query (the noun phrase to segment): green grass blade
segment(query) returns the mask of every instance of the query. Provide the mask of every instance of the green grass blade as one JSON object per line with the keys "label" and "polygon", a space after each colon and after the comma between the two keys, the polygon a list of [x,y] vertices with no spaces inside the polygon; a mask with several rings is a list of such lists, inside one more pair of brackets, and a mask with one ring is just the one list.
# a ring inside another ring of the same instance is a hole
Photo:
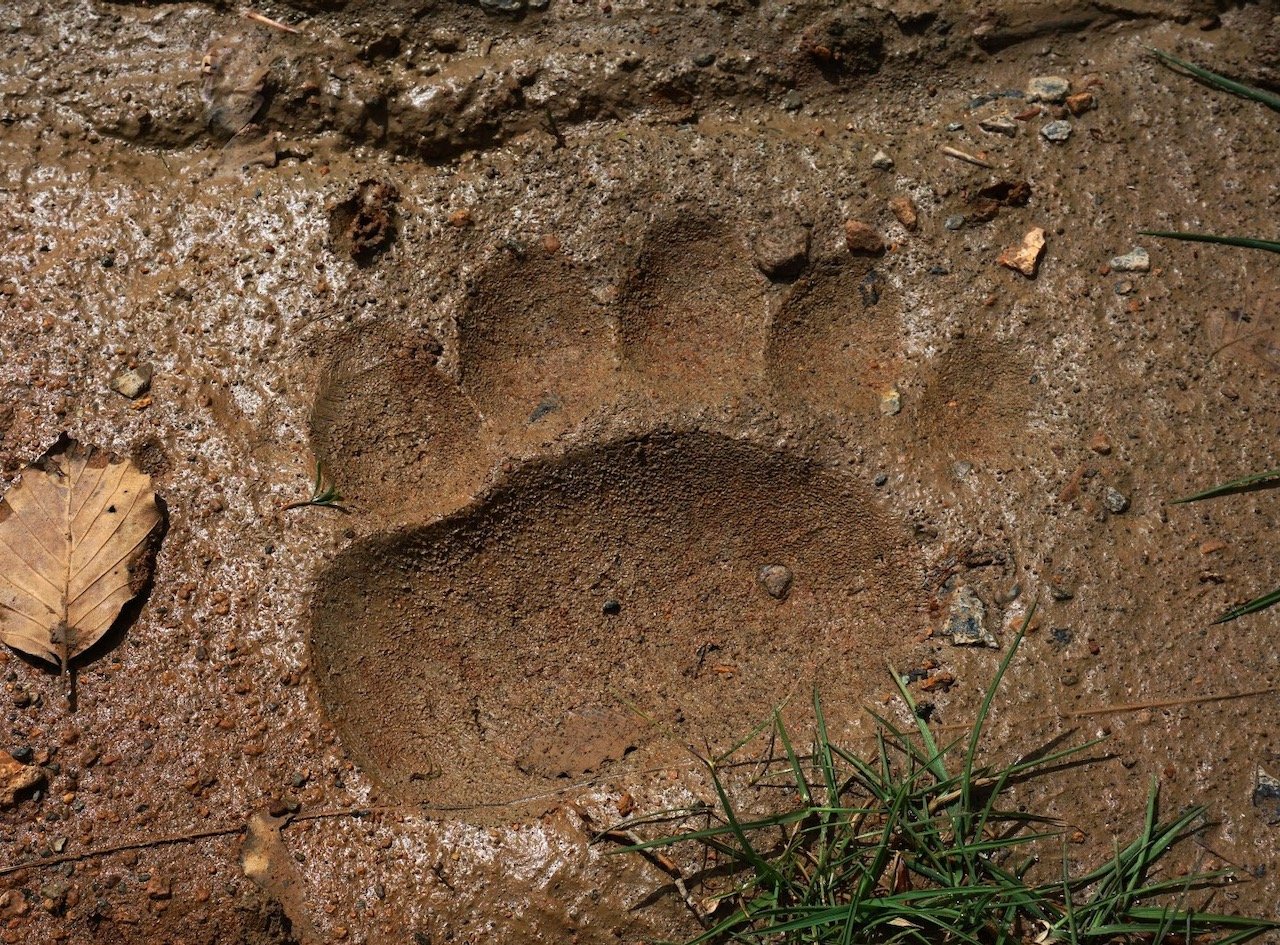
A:
{"label": "green grass blade", "polygon": [[1233,80],[1158,49],[1150,48],[1152,53],[1167,65],[1173,65],[1185,70],[1210,85],[1220,89],[1258,102],[1280,112],[1280,97],[1264,90]]}
{"label": "green grass blade", "polygon": [[819,764],[828,796],[828,803],[834,805],[838,803],[838,794],[834,763],[825,718],[818,692],[815,687],[813,697],[816,731],[815,757]]}
{"label": "green grass blade", "polygon": [[779,709],[775,708],[774,716],[775,726],[777,732],[796,782],[797,790],[801,799],[805,805],[812,805],[812,799],[807,780],[803,772],[798,756],[794,750],[788,734]]}
{"label": "green grass blade", "polygon": [[1229,610],[1215,619],[1213,625],[1225,623],[1246,615],[1266,609],[1280,603],[1280,587],[1272,592]]}
{"label": "green grass blade", "polygon": [[[907,706],[927,753],[926,766],[939,781],[947,781],[949,777],[942,755],[939,751],[932,733],[927,724],[920,714],[916,703],[902,678],[891,665],[889,671],[896,687]],[[881,719],[881,724],[888,724]]]}
{"label": "green grass blade", "polygon": [[[991,706],[1001,682],[1013,659],[1036,612],[1036,604],[1032,604],[985,693],[970,734],[961,776],[962,806],[966,814],[972,809],[972,797],[974,766],[980,741]],[[1011,772],[1007,768],[1000,776],[977,820],[973,836],[980,835],[996,798],[1003,789]]]}
{"label": "green grass blade", "polygon": [[1246,491],[1254,487],[1260,487],[1272,482],[1280,482],[1280,467],[1260,473],[1250,475],[1227,482],[1195,494],[1174,500],[1171,504],[1180,504],[1203,500],[1236,493]]}
{"label": "green grass blade", "polygon": [[1139,235],[1193,242],[1210,243],[1245,248],[1258,249],[1271,252],[1280,253],[1280,241],[1267,240],[1251,237],[1226,236],[1211,234],[1205,234],[1177,231],[1166,231],[1140,230]]}

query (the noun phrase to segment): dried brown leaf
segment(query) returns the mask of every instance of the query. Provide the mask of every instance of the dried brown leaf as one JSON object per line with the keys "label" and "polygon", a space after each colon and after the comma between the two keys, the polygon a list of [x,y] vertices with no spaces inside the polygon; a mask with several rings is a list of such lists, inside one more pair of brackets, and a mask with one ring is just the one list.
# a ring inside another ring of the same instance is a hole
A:
{"label": "dried brown leaf", "polygon": [[130,462],[66,439],[24,472],[21,481],[0,500],[0,641],[24,653],[51,662],[65,671],[69,662],[104,636],[124,605],[141,590],[147,576],[161,517],[149,478]]}

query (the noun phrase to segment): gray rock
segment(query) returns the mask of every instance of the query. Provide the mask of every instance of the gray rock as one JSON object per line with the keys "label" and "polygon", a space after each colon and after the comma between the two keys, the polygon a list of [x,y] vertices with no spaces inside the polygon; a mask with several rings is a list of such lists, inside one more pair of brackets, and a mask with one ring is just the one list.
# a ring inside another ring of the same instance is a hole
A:
{"label": "gray rock", "polygon": [[762,567],[758,572],[757,579],[764,590],[772,597],[779,600],[784,600],[789,593],[793,579],[793,574],[787,567],[775,564]]}
{"label": "gray rock", "polygon": [[962,122],[951,122],[947,124],[946,129],[949,132],[955,132],[963,130],[964,126]]}
{"label": "gray rock", "polygon": [[1031,102],[1044,102],[1052,104],[1060,104],[1064,102],[1071,89],[1071,84],[1068,79],[1058,76],[1040,76],[1032,78],[1028,84],[1026,95],[1027,100]]}
{"label": "gray rock", "polygon": [[1118,272],[1148,272],[1150,268],[1150,258],[1148,252],[1140,246],[1125,254],[1116,256],[1111,259],[1109,265],[1112,270]]}
{"label": "gray rock", "polygon": [[1065,142],[1069,139],[1072,133],[1072,127],[1069,121],[1062,120],[1055,120],[1041,128],[1040,133],[1046,140],[1057,143]]}
{"label": "gray rock", "polygon": [[956,479],[962,480],[968,477],[973,471],[973,465],[970,461],[960,460],[952,464],[952,473]]}
{"label": "gray rock", "polygon": [[1254,807],[1264,810],[1270,824],[1274,826],[1280,824],[1280,780],[1270,774],[1259,766],[1256,770],[1255,777],[1255,784],[1251,799]]}
{"label": "gray rock", "polygon": [[979,126],[982,130],[992,133],[1015,137],[1019,128],[1017,121],[1007,113],[1003,113],[984,118],[979,121]]}
{"label": "gray rock", "polygon": [[982,646],[999,649],[998,642],[985,626],[986,610],[985,605],[975,592],[968,586],[961,586],[953,594],[945,631],[950,637],[953,645]]}
{"label": "gray rock", "polygon": [[507,14],[515,14],[521,12],[525,7],[525,0],[479,0],[481,8],[488,12]]}
{"label": "gray rock", "polygon": [[894,161],[884,150],[879,150],[873,156],[871,162],[872,167],[881,170],[888,171],[894,168]]}
{"label": "gray rock", "polygon": [[129,399],[135,399],[145,394],[150,388],[154,371],[150,364],[141,364],[134,368],[120,368],[112,376],[109,383],[112,390]]}
{"label": "gray rock", "polygon": [[1134,290],[1135,286],[1131,280],[1125,279],[1117,282],[1114,289],[1115,294],[1122,296],[1130,295]]}
{"label": "gray rock", "polygon": [[1105,491],[1103,499],[1103,504],[1108,511],[1114,514],[1121,514],[1128,510],[1130,503],[1129,498],[1121,492],[1113,487],[1108,486]]}
{"label": "gray rock", "polygon": [[944,222],[945,229],[952,231],[957,231],[963,229],[966,219],[963,214],[956,214],[947,217]]}
{"label": "gray rock", "polygon": [[783,109],[789,112],[797,112],[803,107],[804,103],[803,97],[798,92],[793,90],[784,95],[781,102]]}

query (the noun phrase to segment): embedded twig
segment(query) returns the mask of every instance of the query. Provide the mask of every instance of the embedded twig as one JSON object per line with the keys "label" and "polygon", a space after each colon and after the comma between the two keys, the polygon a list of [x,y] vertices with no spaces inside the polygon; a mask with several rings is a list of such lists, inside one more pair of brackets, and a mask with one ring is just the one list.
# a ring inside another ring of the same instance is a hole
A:
{"label": "embedded twig", "polygon": [[279,21],[270,18],[256,11],[250,10],[245,10],[242,15],[245,18],[263,25],[292,34],[300,34],[302,30]]}
{"label": "embedded twig", "polygon": [[1280,691],[1280,687],[1267,687],[1243,692],[1147,701],[1114,705],[1063,713],[1066,718],[1075,718],[1152,709],[1175,707],[1232,700],[1272,694]]}
{"label": "embedded twig", "polygon": [[993,164],[973,155],[950,146],[943,146],[940,151],[945,155],[987,169],[995,169]]}
{"label": "embedded twig", "polygon": [[[659,851],[651,849],[643,849],[634,851],[668,875],[687,907],[701,925],[707,927],[707,916],[691,895],[684,881],[682,872],[677,864]],[[627,829],[611,828],[601,832],[598,837],[629,846],[639,846],[644,842],[634,831]]]}

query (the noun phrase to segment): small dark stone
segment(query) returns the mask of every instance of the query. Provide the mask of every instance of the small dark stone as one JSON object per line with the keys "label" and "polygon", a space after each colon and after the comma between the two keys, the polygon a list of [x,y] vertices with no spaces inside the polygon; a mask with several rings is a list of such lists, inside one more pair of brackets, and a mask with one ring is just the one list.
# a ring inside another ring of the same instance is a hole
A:
{"label": "small dark stone", "polygon": [[888,479],[887,474],[881,473],[876,476],[874,480],[874,485],[878,488],[883,487],[887,483]]}
{"label": "small dark stone", "polygon": [[1073,637],[1073,631],[1069,628],[1052,628],[1049,633],[1056,644],[1064,647],[1072,641]]}
{"label": "small dark stone", "polygon": [[615,599],[607,599],[603,605],[602,610],[605,615],[614,616],[619,614],[621,610],[621,603]]}
{"label": "small dark stone", "polygon": [[804,102],[802,96],[797,92],[793,90],[784,95],[781,103],[784,110],[791,112],[798,112],[803,106]]}
{"label": "small dark stone", "polygon": [[548,414],[555,412],[561,409],[563,405],[559,397],[552,395],[548,395],[538,404],[532,412],[529,418],[529,423],[536,423]]}
{"label": "small dark stone", "polygon": [[33,750],[28,746],[19,746],[10,752],[11,756],[20,763],[25,764],[30,763],[33,757]]}
{"label": "small dark stone", "polygon": [[874,269],[870,269],[859,283],[858,289],[863,305],[868,307],[873,306],[879,302],[885,279]]}
{"label": "small dark stone", "polygon": [[695,66],[701,68],[707,68],[714,64],[716,60],[716,54],[711,52],[704,52],[695,56],[692,61]]}

